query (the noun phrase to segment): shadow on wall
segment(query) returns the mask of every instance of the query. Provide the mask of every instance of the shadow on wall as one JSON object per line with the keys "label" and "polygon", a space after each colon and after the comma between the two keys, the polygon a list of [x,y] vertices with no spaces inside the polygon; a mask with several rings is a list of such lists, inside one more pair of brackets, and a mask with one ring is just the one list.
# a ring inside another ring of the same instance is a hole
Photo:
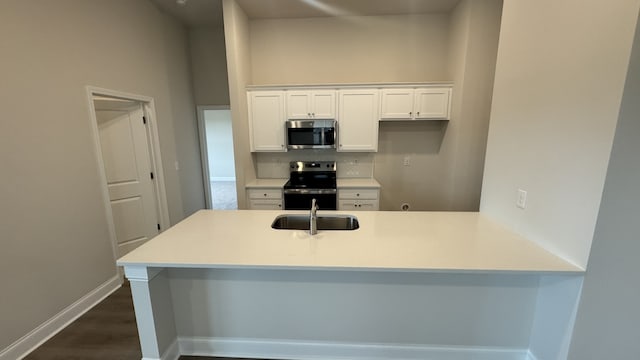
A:
{"label": "shadow on wall", "polygon": [[448,205],[446,187],[443,176],[447,168],[445,157],[440,153],[447,129],[449,121],[380,121],[378,152],[375,156],[374,176],[382,185],[380,210],[400,210],[403,203],[409,203],[411,210],[426,211],[445,210]]}

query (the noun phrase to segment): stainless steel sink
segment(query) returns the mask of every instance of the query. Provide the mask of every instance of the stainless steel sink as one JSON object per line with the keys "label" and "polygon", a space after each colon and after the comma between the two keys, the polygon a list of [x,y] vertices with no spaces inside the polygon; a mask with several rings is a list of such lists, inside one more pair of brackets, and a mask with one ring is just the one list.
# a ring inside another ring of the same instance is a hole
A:
{"label": "stainless steel sink", "polygon": [[[317,218],[317,230],[355,230],[359,228],[359,223],[357,217],[350,215],[319,215]],[[276,217],[271,226],[274,229],[299,230],[310,230],[310,220],[309,215],[302,215],[284,214]]]}

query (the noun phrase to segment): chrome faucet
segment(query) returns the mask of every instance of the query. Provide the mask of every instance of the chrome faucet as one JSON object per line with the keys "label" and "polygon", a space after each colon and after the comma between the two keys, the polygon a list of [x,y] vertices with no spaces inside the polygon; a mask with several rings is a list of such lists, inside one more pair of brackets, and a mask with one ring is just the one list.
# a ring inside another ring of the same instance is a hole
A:
{"label": "chrome faucet", "polygon": [[311,235],[313,235],[317,234],[317,214],[318,207],[316,203],[316,199],[314,198],[313,198],[311,204],[310,213],[309,217],[310,225],[309,230]]}

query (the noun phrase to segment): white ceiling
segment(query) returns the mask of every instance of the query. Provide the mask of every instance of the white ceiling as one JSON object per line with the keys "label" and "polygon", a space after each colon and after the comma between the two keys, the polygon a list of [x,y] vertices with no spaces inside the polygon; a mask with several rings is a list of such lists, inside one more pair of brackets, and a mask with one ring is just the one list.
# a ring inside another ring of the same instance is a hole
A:
{"label": "white ceiling", "polygon": [[[250,19],[283,18],[298,18],[357,15],[388,15],[449,12],[458,4],[459,0],[235,0],[243,8]],[[163,11],[177,18],[186,25],[190,27],[213,26],[222,26],[222,11],[221,0],[186,0],[186,4],[180,6],[176,0],[150,0]]]}

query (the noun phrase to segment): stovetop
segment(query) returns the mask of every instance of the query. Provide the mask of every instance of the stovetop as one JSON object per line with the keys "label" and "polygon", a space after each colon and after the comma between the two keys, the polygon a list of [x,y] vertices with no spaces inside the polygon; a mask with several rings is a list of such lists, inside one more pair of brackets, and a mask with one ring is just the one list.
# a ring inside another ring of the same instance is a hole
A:
{"label": "stovetop", "polygon": [[290,162],[290,180],[284,185],[284,189],[337,189],[336,176],[336,165],[335,161],[314,161],[312,162]]}

